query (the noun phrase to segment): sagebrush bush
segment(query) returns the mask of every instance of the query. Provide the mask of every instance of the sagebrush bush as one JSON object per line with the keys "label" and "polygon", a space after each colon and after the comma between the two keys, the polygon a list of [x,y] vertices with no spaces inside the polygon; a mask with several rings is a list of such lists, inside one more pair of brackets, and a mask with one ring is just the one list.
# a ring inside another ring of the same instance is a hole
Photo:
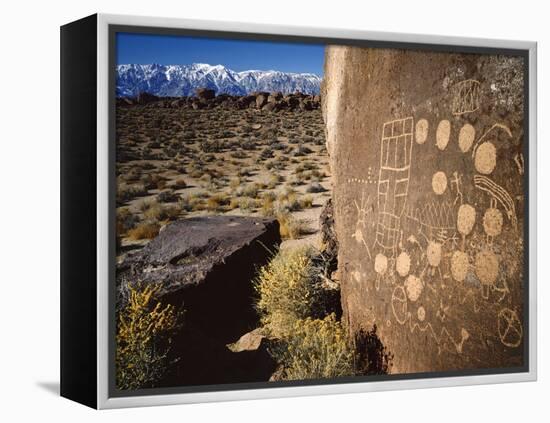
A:
{"label": "sagebrush bush", "polygon": [[156,298],[161,286],[152,284],[145,286],[138,285],[129,287],[129,294],[128,303],[118,311],[116,342],[116,381],[118,389],[131,390],[147,387],[153,387],[158,380],[162,377],[169,364],[167,356],[170,346],[171,337],[178,326],[181,314],[177,312],[173,306],[161,304]]}
{"label": "sagebrush bush", "polygon": [[140,221],[139,216],[135,214],[130,212],[129,208],[119,208],[116,212],[116,227],[117,235],[121,236],[125,234],[130,230],[134,228]]}
{"label": "sagebrush bush", "polygon": [[283,340],[278,347],[273,348],[272,353],[277,361],[284,365],[283,379],[294,380],[329,378],[354,375],[354,351],[348,340],[344,329],[333,313],[322,319],[313,319],[309,318],[296,320]]}
{"label": "sagebrush bush", "polygon": [[319,298],[322,294],[322,287],[318,280],[314,277],[316,273],[309,249],[305,248],[279,251],[267,265],[261,268],[255,283],[255,288],[258,295],[256,306],[263,326],[275,337],[284,338],[292,328],[296,320],[304,319],[318,313],[316,309],[319,302]]}
{"label": "sagebrush bush", "polygon": [[147,193],[147,188],[142,184],[135,184],[131,185],[124,183],[120,183],[117,188],[117,202],[120,204],[128,201],[136,197],[146,195]]}

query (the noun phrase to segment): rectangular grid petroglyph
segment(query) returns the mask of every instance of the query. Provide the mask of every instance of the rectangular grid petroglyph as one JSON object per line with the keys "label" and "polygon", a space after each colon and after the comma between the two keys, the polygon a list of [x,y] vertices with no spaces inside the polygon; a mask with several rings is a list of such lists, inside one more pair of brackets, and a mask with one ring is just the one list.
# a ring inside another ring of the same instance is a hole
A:
{"label": "rectangular grid petroglyph", "polygon": [[403,212],[408,191],[412,145],[413,117],[386,122],[383,127],[380,154],[380,169],[378,187],[378,217],[376,233],[376,243],[387,249],[395,248],[398,238],[400,218]]}

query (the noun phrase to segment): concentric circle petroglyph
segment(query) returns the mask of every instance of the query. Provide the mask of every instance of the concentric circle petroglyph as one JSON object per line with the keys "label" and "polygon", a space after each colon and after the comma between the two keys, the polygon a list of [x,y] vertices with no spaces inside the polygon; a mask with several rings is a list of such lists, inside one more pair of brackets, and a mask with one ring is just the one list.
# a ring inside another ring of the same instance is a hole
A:
{"label": "concentric circle petroglyph", "polygon": [[397,258],[396,263],[396,269],[399,275],[403,277],[407,275],[409,275],[408,274],[410,270],[410,265],[411,263],[409,254],[405,252],[401,252]]}
{"label": "concentric circle petroglyph", "polygon": [[457,229],[461,234],[465,236],[469,234],[472,230],[475,223],[476,215],[476,211],[474,207],[468,204],[462,204],[459,208],[457,218]]}
{"label": "concentric circle petroglyph", "polygon": [[477,171],[482,174],[487,175],[492,173],[496,166],[496,148],[490,141],[483,142],[476,150],[475,155],[474,164]]}
{"label": "concentric circle petroglyph", "polygon": [[380,253],[378,253],[375,258],[375,265],[374,263],[375,272],[379,274],[380,275],[384,275],[387,270],[388,264],[388,260],[386,256]]}
{"label": "concentric circle petroglyph", "polygon": [[441,171],[438,171],[433,175],[432,180],[432,188],[435,194],[440,195],[441,195],[446,191],[447,185],[447,178],[445,173]]}
{"label": "concentric circle petroglyph", "polygon": [[413,302],[417,301],[421,294],[423,289],[423,282],[419,278],[414,275],[409,275],[405,282],[405,288],[408,299]]}
{"label": "concentric circle petroglyph", "polygon": [[439,242],[430,241],[428,244],[426,253],[428,262],[431,266],[436,267],[440,265],[442,254],[442,246]]}
{"label": "concentric circle petroglyph", "polygon": [[417,316],[419,321],[423,322],[424,321],[426,316],[426,312],[423,306],[420,306],[417,311]]}
{"label": "concentric circle petroglyph", "polygon": [[454,279],[460,282],[465,280],[468,270],[469,264],[469,260],[468,256],[465,252],[461,251],[455,251],[451,258],[451,273]]}
{"label": "concentric circle petroglyph", "polygon": [[479,252],[476,256],[475,261],[475,272],[478,278],[482,284],[487,285],[493,285],[498,277],[499,267],[499,263],[498,258],[495,253],[489,250],[484,250]]}
{"label": "concentric circle petroglyph", "polygon": [[472,125],[467,123],[460,129],[459,135],[458,142],[460,150],[465,153],[470,149],[474,141],[475,137],[475,129]]}
{"label": "concentric circle petroglyph", "polygon": [[489,236],[493,237],[497,236],[501,233],[503,224],[503,216],[500,210],[496,208],[490,208],[486,209],[483,219],[483,225],[485,233]]}
{"label": "concentric circle petroglyph", "polygon": [[436,144],[439,149],[443,150],[447,147],[450,137],[451,125],[448,120],[441,120],[438,125],[436,133]]}
{"label": "concentric circle petroglyph", "polygon": [[428,135],[428,131],[429,125],[427,120],[425,119],[421,119],[417,122],[415,130],[415,139],[418,144],[423,144],[426,140]]}

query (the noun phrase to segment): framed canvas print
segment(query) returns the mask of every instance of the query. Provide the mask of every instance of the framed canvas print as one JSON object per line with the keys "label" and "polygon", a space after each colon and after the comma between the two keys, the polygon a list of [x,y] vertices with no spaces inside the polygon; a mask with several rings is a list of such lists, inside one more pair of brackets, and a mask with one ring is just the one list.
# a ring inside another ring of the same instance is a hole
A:
{"label": "framed canvas print", "polygon": [[61,394],[91,407],[102,408],[536,380],[536,43],[106,15],[97,14],[61,27]]}

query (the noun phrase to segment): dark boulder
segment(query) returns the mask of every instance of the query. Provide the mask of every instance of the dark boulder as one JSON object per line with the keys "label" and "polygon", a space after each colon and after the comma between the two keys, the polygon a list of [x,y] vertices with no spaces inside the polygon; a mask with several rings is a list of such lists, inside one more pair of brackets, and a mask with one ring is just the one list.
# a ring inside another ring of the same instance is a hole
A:
{"label": "dark boulder", "polygon": [[145,92],[140,92],[136,98],[136,102],[139,104],[147,104],[158,101],[159,99],[160,98],[152,94]]}
{"label": "dark boulder", "polygon": [[196,89],[196,95],[199,99],[210,100],[214,98],[215,98],[215,91],[211,89],[205,88],[200,88]]}
{"label": "dark boulder", "polygon": [[[272,219],[230,216],[203,216],[181,220],[168,225],[148,244],[141,250],[128,256],[118,267],[119,292],[125,293],[125,285],[139,280],[145,283],[161,283],[161,290],[159,294],[162,301],[184,307],[188,324],[215,337],[222,338],[225,343],[233,341],[258,321],[252,303],[254,292],[252,282],[258,267],[266,264],[280,241],[278,222]],[[119,302],[125,302],[122,293]]]}

